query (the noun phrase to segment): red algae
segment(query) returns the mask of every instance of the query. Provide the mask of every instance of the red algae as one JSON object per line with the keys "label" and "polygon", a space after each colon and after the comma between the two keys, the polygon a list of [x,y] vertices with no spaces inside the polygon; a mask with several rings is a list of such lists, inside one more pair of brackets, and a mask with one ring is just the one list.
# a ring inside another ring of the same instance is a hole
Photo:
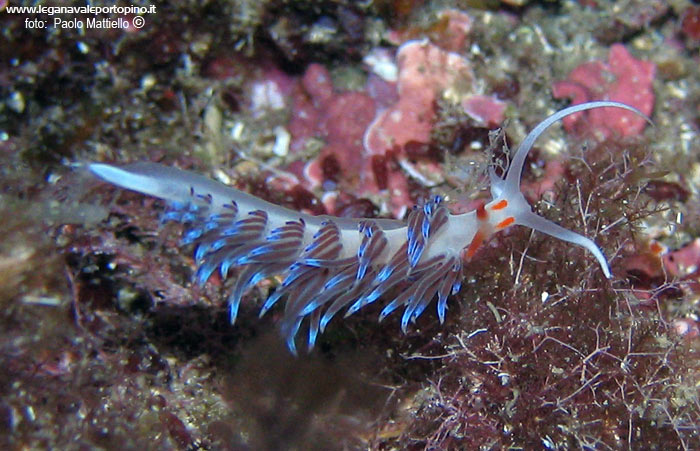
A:
{"label": "red algae", "polygon": [[491,128],[495,128],[501,125],[504,119],[504,114],[506,107],[506,103],[498,99],[491,96],[477,95],[473,95],[462,101],[462,106],[467,114],[474,119],[477,123]]}
{"label": "red algae", "polygon": [[323,65],[317,63],[313,63],[308,66],[301,79],[301,85],[308,96],[316,108],[322,108],[324,104],[330,100],[333,95],[333,87],[330,75],[328,71]]}
{"label": "red algae", "polygon": [[[324,140],[325,144],[316,158],[308,164],[305,170],[306,180],[311,188],[323,185],[325,181],[337,183],[343,180],[354,186],[362,187],[374,182],[367,178],[365,153],[361,142],[366,128],[374,117],[375,107],[374,99],[363,93],[351,91],[338,93],[334,90],[328,70],[320,64],[311,64],[302,77],[300,87],[294,91],[292,114],[288,127],[293,139],[290,148],[293,153],[303,150],[310,138],[319,138]],[[336,166],[344,171],[332,170]]]}
{"label": "red algae", "polygon": [[681,28],[684,34],[691,39],[697,42],[700,42],[700,6],[688,6],[684,11],[682,15]]}
{"label": "red algae", "polygon": [[[581,64],[570,73],[566,81],[557,82],[551,87],[554,98],[571,98],[574,105],[594,100],[609,100],[621,102],[635,107],[647,116],[651,115],[655,98],[652,87],[655,74],[655,65],[650,62],[635,59],[622,44],[613,44],[610,49],[608,62],[594,61]],[[633,136],[639,134],[647,124],[645,120],[629,112],[604,109],[572,115],[562,120],[567,131],[583,134],[587,133],[605,138],[613,134],[624,136]]]}
{"label": "red algae", "polygon": [[365,146],[371,154],[383,154],[395,147],[402,147],[412,141],[426,143],[430,141],[430,134],[436,118],[435,106],[438,96],[445,90],[454,86],[458,80],[460,85],[468,85],[473,77],[469,64],[459,55],[445,51],[428,41],[410,41],[402,45],[397,54],[397,59],[399,70],[398,86],[399,100],[395,105],[380,114],[367,131]]}
{"label": "red algae", "polygon": [[[368,78],[363,91],[338,92],[333,86],[327,69],[318,63],[307,66],[298,88],[293,93],[293,106],[288,128],[292,136],[291,151],[297,153],[304,149],[311,138],[322,139],[325,143],[320,152],[304,169],[304,183],[310,188],[334,189],[338,186],[354,190],[358,194],[375,194],[388,189],[390,196],[386,207],[399,218],[407,208],[417,201],[408,192],[408,174],[427,183],[414,164],[420,160],[424,171],[440,172],[439,167],[430,163],[435,157],[432,135],[436,123],[438,102],[444,99],[461,107],[480,126],[495,127],[503,121],[506,103],[494,97],[474,94],[471,84],[473,75],[469,61],[456,52],[465,45],[471,25],[471,17],[457,10],[446,10],[438,13],[438,24],[428,33],[439,45],[426,40],[407,41],[397,50],[396,63],[385,48],[373,48],[364,60],[373,71]],[[404,39],[410,32],[393,33],[397,39]],[[333,167],[341,167],[343,171],[333,171]]]}
{"label": "red algae", "polygon": [[[396,217],[401,217],[404,211],[416,201],[409,196],[406,177],[386,150],[382,155],[374,155],[365,148],[363,140],[367,130],[375,116],[376,104],[374,98],[362,91],[336,92],[327,69],[320,64],[313,64],[308,67],[292,97],[293,106],[291,118],[288,127],[293,138],[290,148],[293,154],[302,151],[311,138],[322,139],[325,143],[316,157],[304,165],[302,183],[310,189],[321,188],[325,190],[333,190],[339,187],[359,195],[378,193],[384,190],[389,190],[388,208]],[[334,202],[323,202],[332,209],[328,212],[334,215]],[[383,96],[386,90],[382,88],[372,92]],[[386,86],[382,81],[372,86]]]}
{"label": "red algae", "polygon": [[700,268],[700,238],[697,238],[680,249],[668,253],[663,256],[664,267],[672,277],[685,277],[698,272]]}

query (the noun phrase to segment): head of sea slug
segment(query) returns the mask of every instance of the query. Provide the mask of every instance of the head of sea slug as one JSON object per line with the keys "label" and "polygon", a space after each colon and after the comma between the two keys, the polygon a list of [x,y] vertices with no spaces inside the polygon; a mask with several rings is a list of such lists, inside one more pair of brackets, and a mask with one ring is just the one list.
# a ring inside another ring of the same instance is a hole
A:
{"label": "head of sea slug", "polygon": [[492,199],[489,203],[479,208],[476,213],[479,228],[467,251],[467,255],[473,254],[476,249],[487,237],[496,232],[512,225],[522,225],[565,241],[584,247],[596,258],[604,274],[608,278],[612,277],[608,261],[598,246],[590,239],[560,226],[534,213],[521,191],[520,186],[521,177],[526,156],[538,138],[548,127],[565,117],[578,112],[599,108],[619,108],[629,110],[651,122],[645,115],[635,108],[622,103],[610,101],[596,101],[576,105],[565,108],[544,119],[528,134],[515,151],[511,162],[503,178],[499,177],[491,167],[489,171]]}

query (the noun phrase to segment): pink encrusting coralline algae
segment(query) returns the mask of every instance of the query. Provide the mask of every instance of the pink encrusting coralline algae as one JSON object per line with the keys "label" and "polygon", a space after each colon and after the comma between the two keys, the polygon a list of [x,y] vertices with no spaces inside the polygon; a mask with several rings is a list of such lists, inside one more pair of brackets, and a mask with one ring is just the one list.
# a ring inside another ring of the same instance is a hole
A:
{"label": "pink encrusting coralline algae", "polygon": [[[593,61],[581,64],[572,71],[567,79],[553,84],[552,93],[555,98],[570,98],[575,105],[595,100],[607,100],[620,102],[633,106],[646,115],[651,115],[655,99],[652,87],[656,66],[651,62],[635,59],[622,44],[615,44],[611,46],[607,62]],[[566,118],[562,121],[567,131],[575,133],[590,133],[604,139],[614,134],[621,136],[633,136],[639,134],[646,125],[646,120],[629,112],[611,109],[602,109],[580,113]]]}
{"label": "pink encrusting coralline algae", "polygon": [[426,40],[405,42],[398,51],[397,58],[399,74],[397,86],[399,98],[398,102],[379,114],[365,135],[365,147],[370,154],[383,154],[396,147],[401,148],[410,142],[426,143],[430,141],[430,134],[437,116],[436,101],[445,90],[455,87],[458,81],[462,86],[469,87],[474,76],[468,61],[458,54],[445,51]]}
{"label": "pink encrusting coralline algae", "polygon": [[[343,168],[343,176],[359,178],[353,182],[362,187],[370,183],[371,172],[368,168],[362,145],[364,131],[375,115],[375,102],[367,93],[355,91],[338,92],[334,89],[328,69],[319,64],[310,64],[301,79],[299,87],[295,91],[292,97],[292,115],[288,127],[292,136],[291,149],[292,153],[301,151],[306,145],[309,138],[319,138],[326,142],[317,157],[306,165],[304,179],[312,189],[324,181],[324,172],[331,173],[333,167]],[[325,174],[332,178],[334,174]]]}
{"label": "pink encrusting coralline algae", "polygon": [[[292,154],[301,152],[311,138],[322,139],[324,144],[318,155],[309,161],[293,163],[289,170],[298,174],[303,185],[310,189],[321,187],[328,191],[323,198],[323,203],[327,211],[332,214],[337,213],[335,185],[342,182],[344,190],[359,196],[388,190],[390,194],[388,209],[397,217],[401,217],[406,209],[415,202],[408,195],[408,182],[405,174],[387,163],[385,155],[377,156],[369,154],[363,146],[363,138],[376,113],[376,105],[381,103],[387,96],[392,98],[392,87],[373,78],[368,81],[368,90],[339,92],[332,84],[330,73],[322,64],[310,64],[292,95],[292,115],[288,127],[292,139],[290,147]],[[382,177],[376,176],[378,168]],[[384,89],[377,89],[378,83]]]}
{"label": "pink encrusting coralline algae", "polygon": [[379,114],[365,135],[365,147],[371,154],[383,154],[394,148],[402,148],[412,142],[424,144],[430,142],[430,136],[437,117],[436,103],[441,98],[461,105],[465,112],[481,125],[492,127],[499,125],[504,120],[505,103],[493,97],[474,93],[473,83],[474,76],[470,62],[459,54],[445,50],[427,40],[413,40],[403,44],[397,52],[398,74],[397,88],[399,97],[397,102]]}
{"label": "pink encrusting coralline algae", "polygon": [[[288,128],[292,138],[290,150],[293,154],[304,149],[310,138],[319,138],[325,143],[318,156],[305,164],[302,179],[307,188],[317,188],[330,179],[343,184],[344,190],[355,186],[357,195],[386,191],[390,195],[384,208],[399,218],[416,200],[409,195],[409,182],[407,172],[420,176],[408,156],[414,149],[429,148],[432,140],[431,135],[438,117],[438,103],[441,99],[460,107],[477,125],[495,128],[503,122],[506,103],[497,98],[476,92],[471,62],[459,53],[466,44],[471,23],[471,17],[456,10],[445,10],[437,16],[445,23],[446,33],[434,42],[395,32],[391,35],[400,46],[395,55],[387,48],[373,48],[364,59],[370,71],[364,90],[344,92],[334,87],[328,70],[320,64],[309,65],[292,97],[292,112]],[[432,168],[431,162],[421,162],[438,173],[439,167]],[[333,211],[332,202],[325,202],[329,211]],[[298,172],[298,164],[293,171]]]}

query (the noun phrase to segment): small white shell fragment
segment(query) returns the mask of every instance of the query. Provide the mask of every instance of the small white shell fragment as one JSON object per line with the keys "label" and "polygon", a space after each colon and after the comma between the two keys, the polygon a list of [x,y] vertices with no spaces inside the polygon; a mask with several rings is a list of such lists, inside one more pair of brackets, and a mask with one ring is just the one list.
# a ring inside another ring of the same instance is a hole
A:
{"label": "small white shell fragment", "polygon": [[391,53],[387,49],[381,48],[374,48],[363,58],[363,62],[370,67],[373,73],[374,73],[386,81],[391,82],[396,82],[398,79],[398,68],[396,64],[395,59]]}
{"label": "small white shell fragment", "polygon": [[291,135],[285,128],[281,126],[274,127],[274,131],[276,139],[273,148],[273,153],[278,156],[286,156],[288,153],[291,139]]}

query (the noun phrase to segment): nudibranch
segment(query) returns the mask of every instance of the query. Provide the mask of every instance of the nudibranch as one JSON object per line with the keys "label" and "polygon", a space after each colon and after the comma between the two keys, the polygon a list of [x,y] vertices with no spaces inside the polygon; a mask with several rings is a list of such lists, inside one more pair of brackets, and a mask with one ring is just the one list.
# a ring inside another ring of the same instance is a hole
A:
{"label": "nudibranch", "polygon": [[405,221],[387,219],[347,218],[309,215],[278,206],[226,185],[193,173],[150,162],[141,162],[118,166],[93,162],[86,167],[96,176],[117,186],[166,200],[169,206],[162,220],[184,223],[186,228],[181,241],[195,246],[196,280],[203,285],[217,269],[224,280],[235,267],[236,275],[228,300],[231,324],[235,322],[241,299],[248,289],[263,279],[278,275],[284,279],[261,306],[261,317],[281,299],[286,299],[280,328],[290,350],[296,354],[295,338],[304,319],[308,317],[308,348],[313,348],[317,338],[335,314],[344,309],[347,316],[389,294],[394,295],[380,313],[379,321],[402,306],[401,328],[405,333],[408,322],[414,322],[436,296],[439,321],[444,322],[448,296],[460,290],[463,249],[469,258],[494,233],[512,226],[521,225],[583,247],[595,257],[605,277],[611,278],[610,267],[602,251],[591,239],[564,228],[534,213],[520,190],[520,179],[527,154],[538,137],[552,124],[571,114],[596,108],[621,108],[645,117],[639,110],[625,104],[609,101],[596,101],[568,107],[546,118],[531,131],[517,148],[503,178],[489,168],[491,201],[465,214],[452,215],[439,196],[412,208]]}

